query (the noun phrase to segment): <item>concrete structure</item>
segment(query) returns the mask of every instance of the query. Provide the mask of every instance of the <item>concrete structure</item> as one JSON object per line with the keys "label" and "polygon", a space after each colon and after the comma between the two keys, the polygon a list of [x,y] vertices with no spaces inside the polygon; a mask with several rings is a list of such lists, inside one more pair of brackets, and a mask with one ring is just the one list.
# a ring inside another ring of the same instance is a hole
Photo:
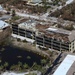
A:
{"label": "concrete structure", "polygon": [[66,57],[59,66],[56,70],[53,75],[74,75],[75,71],[75,55],[67,55]]}
{"label": "concrete structure", "polygon": [[51,24],[46,24],[38,23],[37,21],[33,20],[29,20],[25,22],[17,25],[16,24],[12,24],[12,28],[13,34],[19,35],[25,37],[35,40],[36,44],[42,46],[40,47],[45,47],[57,50],[62,51],[67,50],[68,51],[72,51],[72,53],[75,49],[75,31],[70,31],[58,28],[52,27],[51,28]]}

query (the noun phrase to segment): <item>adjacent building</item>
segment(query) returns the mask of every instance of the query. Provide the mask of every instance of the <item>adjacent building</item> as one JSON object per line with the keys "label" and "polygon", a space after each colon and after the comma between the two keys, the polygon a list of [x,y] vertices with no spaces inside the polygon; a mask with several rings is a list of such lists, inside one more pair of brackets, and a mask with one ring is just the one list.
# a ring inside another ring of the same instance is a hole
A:
{"label": "adjacent building", "polygon": [[51,75],[75,75],[75,55],[71,55],[69,53],[61,63],[54,73]]}

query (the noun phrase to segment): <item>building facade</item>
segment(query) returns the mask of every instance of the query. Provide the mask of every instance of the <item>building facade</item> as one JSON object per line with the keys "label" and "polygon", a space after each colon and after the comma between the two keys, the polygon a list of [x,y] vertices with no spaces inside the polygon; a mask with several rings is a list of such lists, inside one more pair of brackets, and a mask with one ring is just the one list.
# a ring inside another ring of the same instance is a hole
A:
{"label": "building facade", "polygon": [[[37,28],[38,24],[33,24],[30,23],[26,25],[24,22],[23,24],[15,25],[17,24],[12,24],[12,33],[18,35],[31,39],[34,39],[36,43],[36,45],[38,45],[42,47],[50,48],[55,50],[64,51],[65,50],[70,51],[74,51],[75,49],[75,33],[74,35],[75,31],[69,31],[61,29],[55,28],[50,27],[49,29],[49,26],[45,25],[47,26],[41,25],[43,26],[39,25],[39,29],[38,26]],[[31,27],[30,25],[31,24]],[[23,26],[24,25],[26,26]],[[29,28],[28,26],[29,25]],[[44,28],[41,28],[42,27]]]}

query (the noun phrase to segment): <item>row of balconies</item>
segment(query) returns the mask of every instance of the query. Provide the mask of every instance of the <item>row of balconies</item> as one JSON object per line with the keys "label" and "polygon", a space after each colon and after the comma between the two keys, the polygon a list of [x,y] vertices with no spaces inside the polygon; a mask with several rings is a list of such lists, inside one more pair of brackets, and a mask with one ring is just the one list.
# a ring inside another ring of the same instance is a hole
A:
{"label": "row of balconies", "polygon": [[[51,38],[43,37],[36,36],[35,32],[34,32],[27,30],[22,29],[17,27],[17,25],[13,25],[12,28],[13,33],[21,36],[33,39],[35,39],[36,43],[39,45],[44,46],[55,49],[60,50],[60,49],[64,49],[69,50],[69,44],[66,44]],[[33,36],[32,37],[32,35],[33,35]]]}

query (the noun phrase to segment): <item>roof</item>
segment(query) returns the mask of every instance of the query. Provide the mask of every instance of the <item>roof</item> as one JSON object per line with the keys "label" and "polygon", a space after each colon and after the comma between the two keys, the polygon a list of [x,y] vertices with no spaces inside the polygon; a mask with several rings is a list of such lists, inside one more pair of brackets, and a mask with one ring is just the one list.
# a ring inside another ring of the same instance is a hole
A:
{"label": "roof", "polygon": [[53,27],[51,27],[46,30],[51,31],[57,33],[69,35],[70,33],[70,31],[64,29]]}
{"label": "roof", "polygon": [[[67,55],[65,59],[64,59],[60,65],[54,73],[53,75],[67,75],[67,73],[75,61],[75,55]],[[69,73],[68,75],[70,75]],[[74,67],[74,69],[75,69],[75,68]],[[72,75],[73,75],[73,74],[72,73]]]}
{"label": "roof", "polygon": [[66,75],[75,75],[75,61],[68,71]]}
{"label": "roof", "polygon": [[9,26],[9,24],[1,20],[0,21],[0,29],[2,29],[8,26]]}
{"label": "roof", "polygon": [[75,30],[71,31],[70,31],[63,29],[54,27],[51,27],[47,28],[45,32],[44,32],[46,36],[47,34],[47,36],[52,38],[53,36],[53,38],[63,40],[65,42],[71,42],[75,40]]}

